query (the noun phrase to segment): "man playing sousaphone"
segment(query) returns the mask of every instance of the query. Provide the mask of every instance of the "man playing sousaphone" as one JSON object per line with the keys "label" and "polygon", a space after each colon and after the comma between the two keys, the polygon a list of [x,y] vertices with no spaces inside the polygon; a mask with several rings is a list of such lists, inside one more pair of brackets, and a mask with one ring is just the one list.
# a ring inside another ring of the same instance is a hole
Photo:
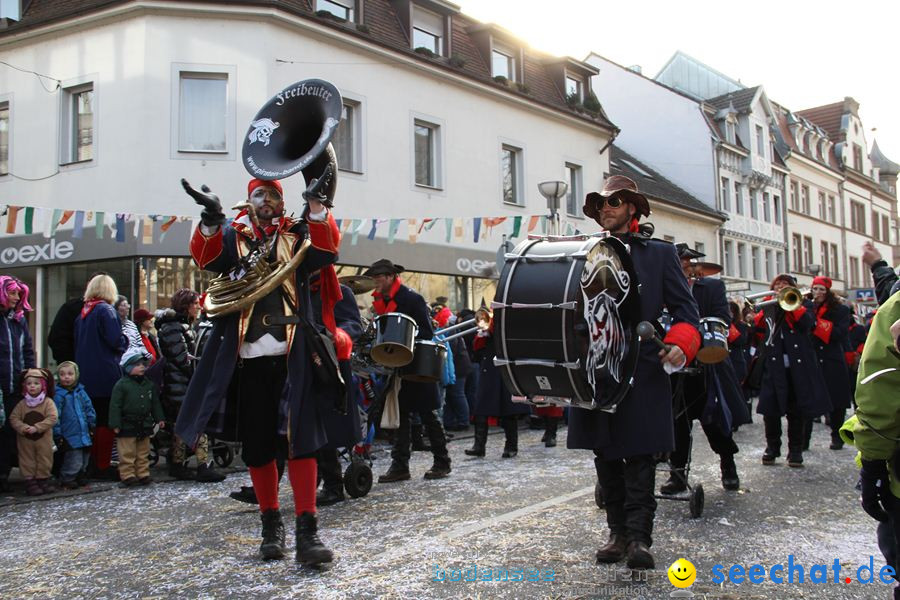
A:
{"label": "man playing sousaphone", "polygon": [[[326,442],[322,416],[325,407],[318,407],[310,393],[317,364],[305,340],[306,333],[285,318],[296,314],[313,322],[308,286],[308,274],[335,262],[340,237],[335,222],[320,198],[310,197],[301,218],[286,217],[281,182],[255,179],[249,181],[245,208],[228,225],[218,198],[204,185],[199,192],[182,179],[183,188],[204,209],[190,244],[191,255],[200,268],[217,273],[241,273],[240,259],[256,249],[270,261],[288,262],[299,252],[307,253],[296,271],[258,301],[232,313],[214,319],[213,330],[188,389],[176,426],[176,434],[191,447],[205,430],[224,438],[234,437],[242,443],[242,458],[248,467],[262,515],[262,543],[259,550],[264,560],[284,557],[284,528],[279,510],[276,456],[286,456],[297,517],[297,561],[314,564],[332,561],[332,553],[318,540],[315,499],[317,483],[315,451]],[[338,344],[342,343],[341,330],[334,332]],[[334,301],[324,302],[323,306],[333,310]]]}
{"label": "man playing sousaphone", "polygon": [[607,179],[601,192],[593,192],[587,195],[583,211],[611,234],[629,245],[631,258],[640,283],[641,319],[656,323],[666,306],[674,322],[665,338],[666,351],[652,344],[641,344],[633,388],[613,413],[575,408],[571,410],[567,444],[569,448],[594,450],[598,478],[603,491],[610,534],[609,541],[596,552],[596,560],[602,563],[615,563],[627,558],[627,566],[633,569],[653,569],[655,562],[650,550],[656,505],[654,496],[656,459],[653,455],[672,451],[674,447],[671,389],[667,371],[677,370],[693,359],[700,346],[698,310],[682,271],[674,245],[650,238],[653,226],[640,224],[639,219],[650,214],[649,202],[632,179],[615,174]]}

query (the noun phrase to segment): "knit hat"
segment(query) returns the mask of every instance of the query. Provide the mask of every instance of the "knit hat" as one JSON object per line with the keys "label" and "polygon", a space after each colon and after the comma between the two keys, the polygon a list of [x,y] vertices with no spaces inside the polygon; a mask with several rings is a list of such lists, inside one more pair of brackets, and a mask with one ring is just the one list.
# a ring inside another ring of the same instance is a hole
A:
{"label": "knit hat", "polygon": [[126,374],[130,374],[132,369],[140,362],[145,364],[147,360],[143,352],[131,349],[125,352],[120,362],[121,367]]}
{"label": "knit hat", "polygon": [[818,276],[813,279],[812,286],[819,285],[824,287],[828,290],[830,290],[833,283],[831,279],[827,277],[823,276]]}

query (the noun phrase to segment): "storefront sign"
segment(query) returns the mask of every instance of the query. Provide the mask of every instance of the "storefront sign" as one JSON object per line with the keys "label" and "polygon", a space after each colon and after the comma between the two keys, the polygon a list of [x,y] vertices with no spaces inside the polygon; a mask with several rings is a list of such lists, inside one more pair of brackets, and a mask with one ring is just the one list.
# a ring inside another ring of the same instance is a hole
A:
{"label": "storefront sign", "polygon": [[8,246],[0,250],[0,264],[7,267],[18,266],[35,263],[59,261],[64,261],[72,257],[76,247],[69,241],[58,241],[54,238],[43,244],[26,244],[19,246]]}
{"label": "storefront sign", "polygon": [[857,302],[876,302],[875,290],[871,288],[861,289],[855,290],[855,297]]}

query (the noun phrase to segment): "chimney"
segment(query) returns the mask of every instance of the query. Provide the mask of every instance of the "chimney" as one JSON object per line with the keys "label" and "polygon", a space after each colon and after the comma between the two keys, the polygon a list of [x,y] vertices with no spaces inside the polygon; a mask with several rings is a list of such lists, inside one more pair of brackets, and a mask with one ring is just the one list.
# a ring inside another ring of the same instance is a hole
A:
{"label": "chimney", "polygon": [[638,74],[642,74],[642,67],[639,65],[632,65],[628,67],[628,71],[629,70]]}

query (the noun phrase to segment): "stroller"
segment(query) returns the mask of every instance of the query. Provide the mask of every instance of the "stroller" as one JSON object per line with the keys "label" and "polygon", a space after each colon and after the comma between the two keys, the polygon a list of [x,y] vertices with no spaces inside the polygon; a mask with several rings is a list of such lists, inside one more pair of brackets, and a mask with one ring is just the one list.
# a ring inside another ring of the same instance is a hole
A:
{"label": "stroller", "polygon": [[343,448],[339,450],[339,457],[348,463],[343,476],[344,486],[349,496],[353,498],[365,497],[371,489],[373,482],[371,447],[373,442],[375,431],[375,426],[372,420],[372,408],[376,403],[379,391],[377,382],[371,378],[361,378],[353,376],[353,385],[358,385],[363,394],[357,396],[358,400],[355,409],[359,411],[361,432],[361,441],[350,448]]}
{"label": "stroller", "polygon": [[[174,446],[174,423],[167,421],[165,428],[154,427],[154,433],[150,439],[151,445],[149,455],[149,463],[151,467],[156,465],[162,456],[166,457],[167,462],[171,462],[171,453]],[[234,451],[231,444],[208,435],[209,450],[214,462],[218,467],[223,468],[230,466],[234,459]],[[193,456],[193,451],[188,447],[188,457]]]}

